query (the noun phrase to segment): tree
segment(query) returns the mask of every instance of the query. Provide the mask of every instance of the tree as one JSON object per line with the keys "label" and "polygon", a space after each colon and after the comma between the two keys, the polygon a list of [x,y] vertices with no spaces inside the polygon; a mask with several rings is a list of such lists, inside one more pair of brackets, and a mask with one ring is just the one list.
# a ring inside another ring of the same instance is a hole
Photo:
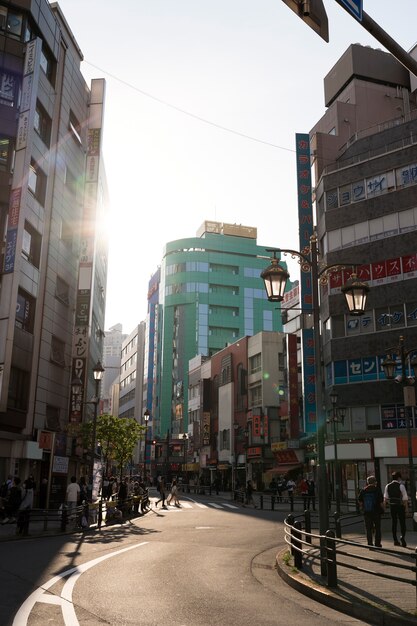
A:
{"label": "tree", "polygon": [[[96,439],[101,448],[101,452],[103,463],[107,468],[110,461],[114,461],[118,465],[121,479],[123,476],[123,469],[132,457],[135,446],[145,430],[146,426],[141,426],[134,418],[121,418],[106,414],[97,416],[96,429]],[[91,421],[82,425],[83,439],[85,443],[91,442],[91,436],[93,425]]]}

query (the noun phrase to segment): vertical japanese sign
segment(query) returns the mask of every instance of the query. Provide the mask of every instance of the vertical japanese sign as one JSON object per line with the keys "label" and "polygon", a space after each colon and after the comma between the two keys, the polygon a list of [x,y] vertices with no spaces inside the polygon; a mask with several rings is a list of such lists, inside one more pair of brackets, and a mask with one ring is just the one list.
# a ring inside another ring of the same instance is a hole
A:
{"label": "vertical japanese sign", "polygon": [[[310,246],[310,239],[313,233],[312,186],[310,160],[310,143],[308,134],[296,134],[297,185],[298,199],[299,233],[299,239],[300,251]],[[303,370],[304,404],[304,429],[307,434],[314,433],[316,429],[315,379],[313,329],[302,329]],[[311,273],[301,272],[300,282],[301,288],[301,306],[303,310],[312,310],[312,296]]]}
{"label": "vertical japanese sign", "polygon": [[298,376],[297,353],[297,336],[294,334],[287,334],[288,367],[289,404],[289,406],[290,439],[299,439],[299,410],[298,387]]}

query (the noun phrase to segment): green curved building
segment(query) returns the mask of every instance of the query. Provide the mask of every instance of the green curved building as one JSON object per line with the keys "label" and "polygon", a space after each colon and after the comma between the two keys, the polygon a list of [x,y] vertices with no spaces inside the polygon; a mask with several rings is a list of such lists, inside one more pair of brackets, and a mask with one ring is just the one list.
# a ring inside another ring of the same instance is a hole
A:
{"label": "green curved building", "polygon": [[210,356],[227,345],[246,335],[250,336],[262,331],[282,330],[281,317],[274,303],[268,302],[260,275],[261,271],[268,265],[270,255],[265,247],[257,246],[257,228],[215,222],[204,222],[196,237],[173,241],[166,244],[161,267],[157,328],[158,345],[155,369],[156,397],[154,433],[162,436],[169,430],[173,436],[186,431],[188,423],[188,361],[197,355]]}

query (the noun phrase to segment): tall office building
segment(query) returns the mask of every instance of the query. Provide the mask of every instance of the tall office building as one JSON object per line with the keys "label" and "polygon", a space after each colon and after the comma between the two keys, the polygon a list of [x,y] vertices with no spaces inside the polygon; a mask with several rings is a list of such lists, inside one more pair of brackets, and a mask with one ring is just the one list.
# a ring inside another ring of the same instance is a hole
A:
{"label": "tall office building", "polygon": [[[40,479],[48,475],[51,447],[54,451],[53,481],[65,483],[68,472],[79,468],[81,452],[66,435],[68,422],[78,424],[92,407],[85,404],[94,394],[93,366],[102,356],[107,269],[107,241],[98,227],[106,209],[106,182],[101,159],[101,141],[105,86],[103,79],[94,80],[88,87],[80,71],[82,54],[58,5],[44,0],[20,0],[16,3],[0,1],[0,223],[1,245],[0,308],[0,474],[16,473],[22,476],[31,471]],[[75,378],[79,384],[71,399],[71,383]]]}
{"label": "tall office building", "polygon": [[[384,484],[393,469],[402,469],[403,479],[408,479],[407,436],[407,419],[411,420],[412,431],[416,426],[415,408],[405,408],[402,386],[386,380],[381,365],[386,355],[399,346],[401,335],[409,349],[417,347],[417,102],[408,71],[388,53],[352,44],[324,79],[327,112],[310,133],[315,168],[318,235],[321,252],[326,264],[359,264],[358,277],[369,283],[368,307],[363,317],[350,317],[345,310],[339,290],[352,267],[335,275],[322,293],[321,311],[327,406],[332,419],[329,391],[338,392],[338,404],[347,407],[345,422],[336,424],[343,496],[354,497],[367,475],[376,473],[380,482]],[[326,448],[327,461],[334,461],[334,444]],[[332,484],[337,479],[332,462]]]}
{"label": "tall office building", "polygon": [[[209,221],[203,223],[196,237],[173,241],[166,244],[157,283],[153,281],[149,291],[150,304],[145,356],[145,386],[154,434],[164,437],[168,430],[174,437],[187,430],[188,420],[188,363],[195,355],[210,356],[242,336],[255,334],[262,331],[281,330],[281,320],[275,305],[267,301],[260,274],[267,264],[270,255],[265,248],[257,245],[257,228]],[[158,304],[150,299],[159,293]]]}

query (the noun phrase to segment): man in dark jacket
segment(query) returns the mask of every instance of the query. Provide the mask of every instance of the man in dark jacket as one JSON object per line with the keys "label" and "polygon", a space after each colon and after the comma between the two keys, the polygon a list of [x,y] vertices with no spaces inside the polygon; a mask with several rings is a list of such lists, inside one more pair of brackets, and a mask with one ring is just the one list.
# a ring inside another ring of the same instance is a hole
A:
{"label": "man in dark jacket", "polygon": [[[383,504],[384,500],[382,492],[374,476],[369,476],[367,479],[367,484],[365,488],[361,490],[358,499],[364,514],[364,519],[367,537],[367,543],[371,546],[382,547],[381,542],[381,515],[383,511]],[[375,543],[373,543],[373,534],[375,534]]]}

